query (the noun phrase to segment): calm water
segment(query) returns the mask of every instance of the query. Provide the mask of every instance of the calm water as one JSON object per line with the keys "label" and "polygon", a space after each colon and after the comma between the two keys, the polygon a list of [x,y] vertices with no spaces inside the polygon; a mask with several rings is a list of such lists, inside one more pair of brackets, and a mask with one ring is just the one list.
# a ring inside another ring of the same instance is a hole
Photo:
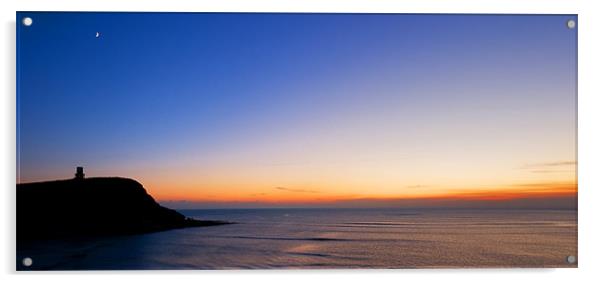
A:
{"label": "calm water", "polygon": [[239,224],[210,227],[189,228],[141,235],[116,237],[82,241],[53,241],[20,248],[17,252],[18,264],[24,256],[33,257],[33,269],[239,269],[306,268],[396,268],[469,267],[576,267],[566,262],[566,255],[577,255],[577,220],[575,211],[435,210],[365,209],[253,209],[223,210],[195,210],[181,211],[185,215],[202,219],[235,221]]}

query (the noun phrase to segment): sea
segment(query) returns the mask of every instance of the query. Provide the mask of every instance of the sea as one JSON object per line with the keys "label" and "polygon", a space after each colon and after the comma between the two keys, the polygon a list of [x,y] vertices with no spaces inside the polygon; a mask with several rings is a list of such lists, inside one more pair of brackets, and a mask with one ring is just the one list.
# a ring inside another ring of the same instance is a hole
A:
{"label": "sea", "polygon": [[[184,215],[198,219],[232,221],[236,224],[218,226],[189,228],[137,235],[98,238],[48,241],[17,246],[17,270],[95,270],[200,269],[352,269],[431,268],[507,268],[577,267],[577,261],[567,260],[572,255],[577,260],[577,212],[573,210],[529,210],[391,209],[225,209],[181,210]],[[23,266],[23,258],[31,258],[31,266]]]}

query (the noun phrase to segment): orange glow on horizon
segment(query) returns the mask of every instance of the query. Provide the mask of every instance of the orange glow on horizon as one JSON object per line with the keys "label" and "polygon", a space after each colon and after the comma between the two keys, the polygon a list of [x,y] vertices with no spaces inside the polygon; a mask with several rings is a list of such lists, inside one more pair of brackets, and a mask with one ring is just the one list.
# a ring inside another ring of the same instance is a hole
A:
{"label": "orange glow on horizon", "polygon": [[173,201],[212,202],[218,203],[223,202],[238,202],[243,203],[247,202],[280,203],[301,204],[305,203],[310,204],[325,204],[340,201],[369,200],[407,200],[458,201],[500,201],[518,199],[538,199],[572,197],[577,195],[577,183],[571,182],[557,182],[555,183],[524,184],[496,187],[498,188],[447,189],[445,193],[420,193],[391,195],[373,194],[338,195],[334,194],[319,193],[309,190],[286,191],[267,193],[255,193],[247,195],[241,195],[235,191],[225,192],[218,195],[175,195],[171,196],[167,194],[156,195],[157,201]]}

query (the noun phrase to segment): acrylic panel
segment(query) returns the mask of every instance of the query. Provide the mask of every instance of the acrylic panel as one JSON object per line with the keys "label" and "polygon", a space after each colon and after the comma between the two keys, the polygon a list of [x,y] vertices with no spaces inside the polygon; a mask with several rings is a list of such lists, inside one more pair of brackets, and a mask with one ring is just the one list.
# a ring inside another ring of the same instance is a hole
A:
{"label": "acrylic panel", "polygon": [[17,12],[17,103],[16,270],[276,269],[577,267],[577,15],[241,13]]}

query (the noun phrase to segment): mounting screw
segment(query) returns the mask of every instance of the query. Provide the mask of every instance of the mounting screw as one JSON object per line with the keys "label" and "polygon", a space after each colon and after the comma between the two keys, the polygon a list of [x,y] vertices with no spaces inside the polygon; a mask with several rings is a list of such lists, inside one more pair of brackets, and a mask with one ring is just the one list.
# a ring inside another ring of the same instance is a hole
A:
{"label": "mounting screw", "polygon": [[568,28],[570,29],[574,29],[576,25],[576,22],[573,20],[568,20],[567,23],[566,22]]}
{"label": "mounting screw", "polygon": [[25,26],[31,26],[33,22],[32,18],[28,17],[24,17],[22,20],[22,24]]}
{"label": "mounting screw", "polygon": [[572,264],[576,262],[576,257],[572,255],[568,256],[567,255],[566,261],[571,264]]}
{"label": "mounting screw", "polygon": [[28,267],[32,265],[33,263],[33,262],[32,258],[28,257],[24,257],[26,258],[23,258],[22,263],[24,266]]}

